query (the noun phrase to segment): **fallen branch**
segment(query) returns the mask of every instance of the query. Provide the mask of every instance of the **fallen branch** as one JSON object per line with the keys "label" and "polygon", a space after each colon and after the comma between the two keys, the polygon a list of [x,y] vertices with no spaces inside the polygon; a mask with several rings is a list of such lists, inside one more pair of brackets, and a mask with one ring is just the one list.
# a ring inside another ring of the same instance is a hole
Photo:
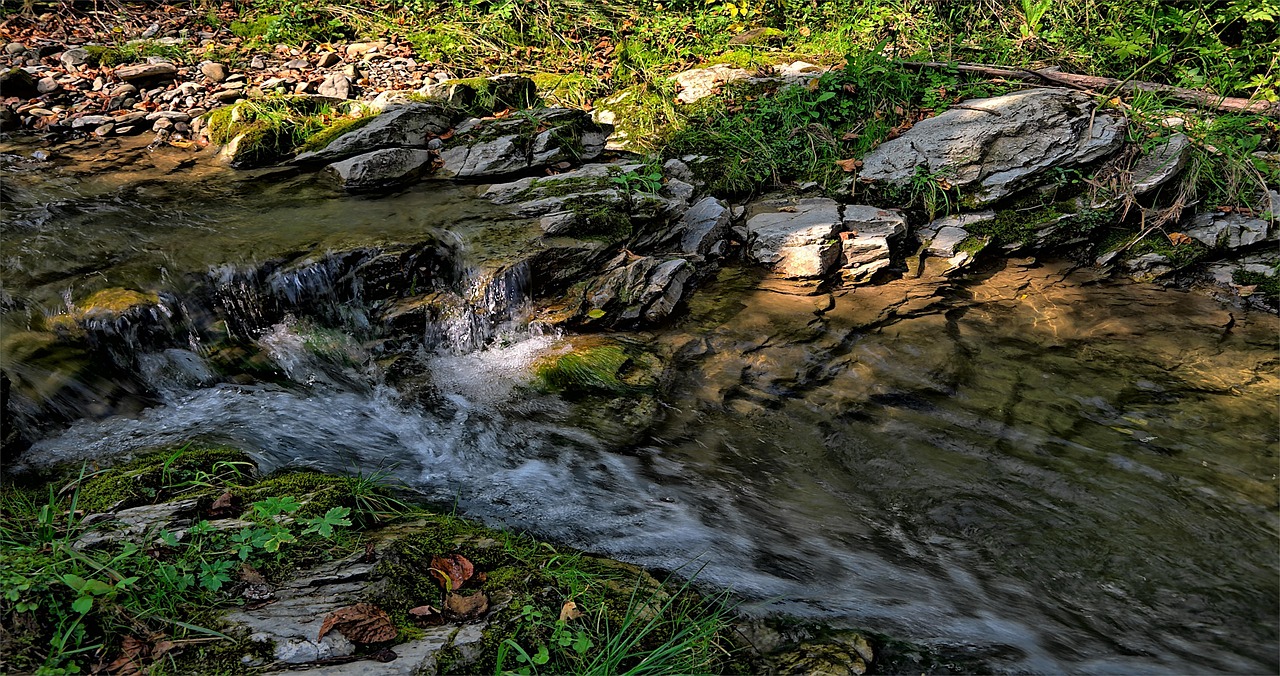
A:
{"label": "fallen branch", "polygon": [[916,70],[927,69],[950,69],[987,76],[1027,82],[1038,82],[1084,90],[1103,90],[1115,93],[1149,92],[1162,94],[1172,99],[1192,104],[1202,108],[1224,112],[1242,112],[1280,118],[1280,103],[1219,96],[1204,91],[1182,88],[1164,84],[1066,73],[1051,69],[1034,70],[979,64],[935,62],[899,62],[904,67]]}

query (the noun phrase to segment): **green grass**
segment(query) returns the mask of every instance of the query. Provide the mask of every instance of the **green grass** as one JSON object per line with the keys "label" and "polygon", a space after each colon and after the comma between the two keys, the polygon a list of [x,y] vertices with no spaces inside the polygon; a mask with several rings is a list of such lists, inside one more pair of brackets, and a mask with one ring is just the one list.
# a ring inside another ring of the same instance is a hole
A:
{"label": "green grass", "polygon": [[371,121],[376,114],[355,102],[336,104],[306,96],[275,96],[242,101],[233,105],[215,109],[206,115],[206,133],[212,143],[226,144],[243,135],[234,161],[247,165],[266,164],[285,158],[300,150],[321,149],[340,135],[355,130]]}
{"label": "green grass", "polygon": [[[239,657],[252,653],[270,659],[270,649],[231,634],[218,617],[242,603],[234,585],[243,562],[277,585],[302,569],[359,551],[368,539],[367,530],[408,519],[387,546],[375,572],[384,581],[370,587],[368,600],[385,609],[400,626],[399,641],[422,635],[407,613],[422,602],[440,606],[449,592],[428,574],[434,556],[464,555],[483,573],[463,591],[510,599],[491,617],[479,654],[467,673],[724,673],[735,655],[729,636],[730,607],[723,597],[701,597],[686,582],[663,584],[637,567],[554,547],[521,534],[498,531],[406,503],[390,492],[387,473],[336,475],[293,471],[260,478],[244,455],[226,448],[201,448],[189,445],[148,454],[105,471],[57,471],[44,482],[0,486],[0,671],[49,674],[81,673],[119,658],[134,637],[151,646],[165,639],[183,644],[183,650],[139,661],[154,673],[251,673]],[[182,536],[157,528],[136,541],[116,540],[88,547],[76,544],[95,529],[83,516],[104,509],[162,503],[196,497],[198,514]],[[219,516],[243,519],[247,525],[219,532],[205,521],[216,496],[231,495],[231,508]],[[444,674],[462,657],[454,648],[439,656]],[[567,602],[575,602],[582,615],[560,619]]]}
{"label": "green grass", "polygon": [[167,58],[176,63],[191,63],[195,60],[193,51],[183,45],[170,45],[148,40],[140,40],[111,45],[88,45],[84,48],[88,51],[90,62],[107,67],[144,61],[149,57],[155,56]]}

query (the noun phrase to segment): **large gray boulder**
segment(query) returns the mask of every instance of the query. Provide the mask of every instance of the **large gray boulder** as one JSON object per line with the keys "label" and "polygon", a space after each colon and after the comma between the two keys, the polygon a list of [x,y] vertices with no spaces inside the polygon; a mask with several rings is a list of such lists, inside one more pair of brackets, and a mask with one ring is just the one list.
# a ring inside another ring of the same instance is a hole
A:
{"label": "large gray boulder", "polygon": [[294,161],[300,163],[319,163],[330,162],[386,148],[425,148],[431,139],[443,135],[452,127],[454,120],[453,114],[446,107],[431,103],[410,103],[405,105],[387,110],[365,125],[338,137],[320,150],[301,154]]}
{"label": "large gray boulder", "polygon": [[603,150],[611,128],[594,123],[588,114],[579,110],[548,108],[500,119],[470,120],[460,125],[441,152],[442,167],[436,175],[442,178],[483,177],[523,172],[564,162],[577,163],[596,158]]}
{"label": "large gray boulder", "polygon": [[1051,169],[1082,166],[1107,157],[1122,144],[1127,120],[1097,109],[1093,100],[1077,91],[1054,89],[1034,89],[993,98],[969,100],[935,117],[921,121],[898,138],[883,143],[864,157],[860,180],[904,187],[921,171],[943,179],[960,190],[963,198],[976,205],[994,202],[1041,183]]}
{"label": "large gray boulder", "polygon": [[434,156],[429,150],[415,148],[386,148],[361,155],[331,164],[326,170],[336,176],[341,186],[348,191],[363,191],[396,186],[412,181],[428,171],[432,164]]}
{"label": "large gray boulder", "polygon": [[751,239],[748,254],[755,261],[773,266],[777,273],[788,278],[811,278],[824,276],[836,266],[840,257],[841,247],[837,234],[844,228],[840,205],[833,200],[824,198],[808,198],[797,200],[770,200],[753,204],[746,226]]}

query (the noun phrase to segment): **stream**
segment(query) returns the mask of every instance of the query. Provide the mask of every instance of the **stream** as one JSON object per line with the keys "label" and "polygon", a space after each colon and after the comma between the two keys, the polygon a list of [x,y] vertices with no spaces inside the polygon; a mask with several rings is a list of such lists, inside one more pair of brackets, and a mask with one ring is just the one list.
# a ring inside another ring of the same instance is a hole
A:
{"label": "stream", "polygon": [[[146,403],[84,410],[41,432],[16,467],[99,459],[195,438],[243,447],[267,470],[296,465],[336,471],[388,471],[393,478],[464,515],[734,591],[747,612],[785,614],[874,630],[973,658],[998,671],[1049,673],[1275,673],[1280,667],[1277,601],[1280,596],[1277,317],[1223,304],[1208,295],[1112,280],[1064,263],[1026,259],[992,265],[959,282],[917,277],[816,295],[729,262],[694,294],[681,318],[656,332],[625,335],[663,357],[667,381],[654,411],[603,410],[532,387],[535,362],[582,339],[527,322],[529,298],[519,287],[483,333],[416,355],[430,394],[407,397],[402,381],[391,382],[352,300],[347,322],[324,327],[333,349],[314,350],[315,319],[285,316],[256,339],[280,378],[230,379],[218,377],[199,345],[137,350],[137,376],[155,393]],[[28,330],[33,316],[62,312],[67,301],[104,288],[162,289],[181,297],[193,276],[256,265],[279,256],[443,235],[480,276],[520,255],[513,233],[536,227],[500,214],[469,186],[435,182],[376,199],[343,196],[310,176],[229,171],[127,149],[94,157],[71,150],[44,162],[29,159],[36,146],[0,145],[0,184],[5,206],[0,248],[4,343]],[[31,379],[36,368],[6,348],[4,369]],[[647,421],[639,426],[616,422],[630,414]]]}

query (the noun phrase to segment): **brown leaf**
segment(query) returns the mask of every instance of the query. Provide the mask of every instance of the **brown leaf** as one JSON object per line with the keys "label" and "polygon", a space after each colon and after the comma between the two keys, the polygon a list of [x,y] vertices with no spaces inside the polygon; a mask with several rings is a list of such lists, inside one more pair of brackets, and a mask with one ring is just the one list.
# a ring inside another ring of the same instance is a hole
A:
{"label": "brown leaf", "polygon": [[855,159],[838,160],[834,163],[846,172],[853,172],[861,163],[859,160]]}
{"label": "brown leaf", "polygon": [[242,563],[239,574],[240,579],[245,582],[253,584],[268,584],[267,581],[256,568],[246,563]]}
{"label": "brown leaf", "polygon": [[488,609],[488,596],[481,592],[468,596],[463,596],[456,594],[450,594],[445,600],[445,610],[460,620],[466,620],[475,619],[483,615]]}
{"label": "brown leaf", "polygon": [[430,574],[448,591],[458,590],[474,575],[474,565],[466,558],[458,554],[449,554],[451,555],[433,557],[430,566]]}
{"label": "brown leaf", "polygon": [[225,492],[213,502],[208,511],[209,516],[230,516],[236,511],[235,504],[237,502],[234,496],[229,492]]}
{"label": "brown leaf", "polygon": [[336,629],[354,643],[368,644],[391,640],[397,636],[397,630],[386,612],[371,603],[359,603],[354,605],[338,609],[330,613],[323,621],[317,640],[322,639],[329,631]]}
{"label": "brown leaf", "polygon": [[841,140],[846,141],[851,141],[856,140],[862,136],[858,133],[853,131],[849,131],[842,135]]}
{"label": "brown leaf", "polygon": [[1183,233],[1175,232],[1168,235],[1168,237],[1171,243],[1176,246],[1190,243],[1193,239],[1191,237]]}
{"label": "brown leaf", "polygon": [[567,601],[562,607],[559,618],[561,623],[580,618],[582,616],[582,612],[578,609],[577,604],[573,601]]}

